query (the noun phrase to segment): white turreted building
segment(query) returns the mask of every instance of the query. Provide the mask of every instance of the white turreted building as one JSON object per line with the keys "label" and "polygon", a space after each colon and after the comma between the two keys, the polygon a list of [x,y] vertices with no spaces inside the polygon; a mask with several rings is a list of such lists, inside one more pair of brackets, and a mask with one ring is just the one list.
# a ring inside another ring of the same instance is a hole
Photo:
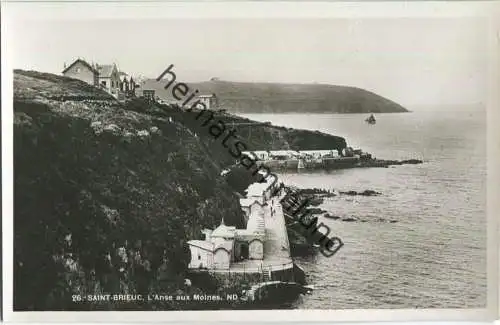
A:
{"label": "white turreted building", "polygon": [[205,240],[192,240],[188,241],[191,254],[191,260],[188,267],[190,269],[228,270],[233,266],[256,263],[244,263],[247,262],[261,262],[265,259],[264,248],[266,237],[266,225],[272,224],[272,220],[265,220],[269,218],[274,218],[272,210],[269,205],[273,191],[276,189],[275,179],[269,177],[262,183],[255,183],[250,185],[247,189],[247,198],[240,198],[240,204],[244,213],[246,229],[237,229],[233,226],[227,226],[223,219],[218,227],[215,230],[205,229],[201,232],[205,235]]}
{"label": "white turreted building", "polygon": [[249,218],[246,229],[237,229],[233,226],[226,226],[223,219],[221,223],[215,230],[205,229],[202,231],[205,235],[205,240],[192,240],[188,242],[191,253],[191,261],[189,265],[189,269],[228,269],[232,263],[249,259],[254,260],[263,260],[263,243],[265,234],[264,223],[264,218],[262,214],[254,213]]}

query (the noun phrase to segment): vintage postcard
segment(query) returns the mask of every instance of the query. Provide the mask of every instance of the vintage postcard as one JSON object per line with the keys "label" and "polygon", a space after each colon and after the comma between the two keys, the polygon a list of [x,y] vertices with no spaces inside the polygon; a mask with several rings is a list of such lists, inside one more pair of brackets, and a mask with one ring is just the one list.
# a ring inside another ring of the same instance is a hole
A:
{"label": "vintage postcard", "polygon": [[499,159],[498,128],[499,31],[497,3],[285,3],[51,3],[2,3],[2,97],[4,318],[9,321],[250,321],[491,320],[497,318],[497,229]]}

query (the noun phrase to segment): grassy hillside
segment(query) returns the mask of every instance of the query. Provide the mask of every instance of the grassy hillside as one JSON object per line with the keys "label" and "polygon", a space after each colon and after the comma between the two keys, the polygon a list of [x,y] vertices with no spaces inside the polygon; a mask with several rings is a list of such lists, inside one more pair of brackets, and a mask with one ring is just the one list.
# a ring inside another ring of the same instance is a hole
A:
{"label": "grassy hillside", "polygon": [[[319,113],[377,113],[408,112],[405,108],[390,100],[368,91],[353,87],[318,84],[290,84],[268,83],[248,83],[213,80],[199,83],[188,83],[191,91],[198,89],[200,93],[215,93],[219,99],[221,107],[231,112],[250,113],[279,113],[296,112]],[[159,82],[150,79],[144,81],[140,89],[154,89],[159,97],[175,101],[171,96],[171,88],[165,90],[164,86],[169,82],[164,80]]]}
{"label": "grassy hillside", "polygon": [[[80,81],[43,73],[15,70],[14,78],[14,310],[163,309],[181,309],[175,301],[150,305],[119,303],[84,304],[72,302],[73,295],[109,293],[183,293],[186,289],[183,284],[187,264],[190,258],[186,243],[190,239],[202,239],[201,228],[218,226],[223,216],[226,223],[240,227],[243,220],[236,191],[248,185],[251,180],[240,177],[226,179],[220,176],[222,170],[235,162],[218,140],[213,138],[193,116],[174,107],[151,105],[139,99],[121,104],[105,93]],[[256,131],[245,128],[238,129],[238,138],[246,142],[251,150],[270,148],[345,147],[345,139],[326,134],[261,125]],[[245,120],[223,113],[215,118],[228,122]],[[184,302],[182,308],[190,308]]]}
{"label": "grassy hillside", "polygon": [[242,217],[237,198],[224,180],[218,176],[221,168],[204,145],[182,125],[128,110],[103,93],[74,80],[67,84],[65,80],[51,75],[17,71],[14,79],[15,95],[14,161],[15,165],[15,308],[26,310],[84,308],[81,304],[73,304],[70,295],[107,292],[147,292],[158,286],[168,292],[182,287],[184,270],[189,257],[185,243],[188,238],[199,238],[201,229],[218,225],[223,216],[230,224],[241,225]]}

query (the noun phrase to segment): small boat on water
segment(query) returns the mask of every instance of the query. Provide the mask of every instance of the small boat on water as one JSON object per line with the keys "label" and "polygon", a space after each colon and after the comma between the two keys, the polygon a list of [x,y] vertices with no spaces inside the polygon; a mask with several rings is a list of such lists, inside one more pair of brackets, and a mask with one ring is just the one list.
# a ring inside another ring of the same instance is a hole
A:
{"label": "small boat on water", "polygon": [[366,119],[364,120],[369,124],[376,124],[376,120],[373,114],[372,114]]}

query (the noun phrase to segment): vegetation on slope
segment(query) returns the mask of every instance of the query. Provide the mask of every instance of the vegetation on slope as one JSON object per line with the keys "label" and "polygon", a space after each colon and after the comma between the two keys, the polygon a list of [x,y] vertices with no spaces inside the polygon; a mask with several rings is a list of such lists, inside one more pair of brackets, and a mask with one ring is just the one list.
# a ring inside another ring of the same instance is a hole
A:
{"label": "vegetation on slope", "polygon": [[[72,294],[170,292],[183,287],[183,273],[189,259],[186,244],[187,239],[200,237],[201,228],[217,226],[223,216],[230,224],[241,225],[242,217],[237,198],[230,187],[219,177],[220,169],[197,138],[187,129],[181,125],[120,108],[116,102],[66,101],[51,100],[53,83],[30,99],[30,90],[50,76],[21,72],[15,74],[15,242],[15,309],[20,310],[32,310],[80,308],[86,306],[72,303]],[[66,96],[92,96],[82,90],[85,86],[82,82],[78,93],[65,88]],[[152,290],[158,286],[163,290]]]}
{"label": "vegetation on slope", "polygon": [[[226,113],[213,111],[209,112],[189,111],[180,108],[176,105],[163,105],[158,104],[148,107],[147,113],[164,118],[172,119],[186,126],[213,150],[217,152],[217,157],[226,165],[236,160],[228,153],[228,149],[222,145],[222,140],[230,130],[235,129],[234,138],[226,143],[233,143],[238,140],[244,143],[249,150],[329,150],[333,149],[342,150],[347,146],[346,140],[342,137],[328,134],[317,131],[302,130],[283,127],[258,122]],[[226,131],[223,135],[216,139],[210,132],[210,126],[220,121],[224,126]],[[137,99],[128,105],[127,109],[140,111],[144,106],[141,99]]]}
{"label": "vegetation on slope", "polygon": [[[86,304],[73,301],[74,295],[117,293],[130,294],[164,293],[175,294],[197,289],[184,287],[185,270],[190,258],[186,240],[201,238],[201,228],[218,226],[222,217],[229,224],[241,227],[243,220],[237,192],[254,180],[250,177],[220,177],[221,170],[236,162],[224,147],[191,114],[172,107],[151,105],[139,99],[121,105],[105,93],[80,81],[31,71],[15,71],[14,78],[14,264],[14,310],[161,309],[189,308],[189,304],[172,302],[149,304],[103,302],[98,304]],[[274,145],[295,148],[312,143],[326,147],[346,145],[342,137],[263,125],[258,132],[242,130],[239,136],[249,144],[250,149],[262,149],[271,138]],[[229,115],[222,115],[215,118],[234,119]]]}
{"label": "vegetation on slope", "polygon": [[[198,89],[200,93],[215,93],[219,100],[221,107],[231,112],[250,113],[288,113],[292,112],[309,113],[379,113],[408,112],[404,107],[388,99],[363,89],[353,87],[321,84],[298,84],[264,83],[235,82],[215,80],[188,84],[191,91]],[[173,101],[171,90],[172,86],[165,91],[164,87],[169,81],[162,80],[158,82],[152,78],[144,81],[139,91],[146,89],[154,89],[159,97]]]}

